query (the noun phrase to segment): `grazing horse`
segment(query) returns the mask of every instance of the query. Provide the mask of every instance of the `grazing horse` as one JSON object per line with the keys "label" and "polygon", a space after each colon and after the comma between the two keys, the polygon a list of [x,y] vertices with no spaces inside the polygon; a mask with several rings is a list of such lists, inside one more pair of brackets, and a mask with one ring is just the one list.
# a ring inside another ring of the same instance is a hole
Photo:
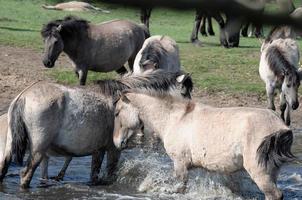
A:
{"label": "grazing horse", "polygon": [[273,29],[266,39],[262,45],[261,50],[261,57],[259,67],[259,72],[261,79],[265,82],[266,86],[266,91],[268,98],[268,108],[274,110],[275,110],[274,99],[275,89],[280,89],[280,103],[281,117],[287,125],[290,125],[290,110],[293,109],[293,110],[297,109],[299,105],[298,96],[298,89],[300,85],[301,76],[302,74],[301,70],[298,70],[299,66],[299,61],[300,57],[299,50],[297,43],[294,39],[294,34],[291,28],[287,26],[282,27],[277,27]]}
{"label": "grazing horse", "polygon": [[43,61],[45,67],[52,68],[61,52],[65,52],[74,63],[75,71],[78,76],[80,81],[80,85],[85,85],[88,71],[89,70],[100,72],[107,72],[115,70],[119,73],[123,73],[128,72],[124,66],[127,61],[131,70],[132,69],[134,60],[137,53],[141,48],[145,39],[149,37],[148,29],[143,25],[139,25],[127,20],[115,20],[106,22],[99,24],[92,24],[85,20],[76,18],[72,16],[68,16],[61,20],[57,20],[51,21],[43,27],[41,33],[44,40],[44,45],[45,49]]}
{"label": "grazing horse", "polygon": [[70,11],[99,11],[105,13],[110,13],[110,11],[104,10],[100,8],[94,6],[86,2],[73,1],[69,1],[71,2],[59,3],[53,6],[51,5],[43,5],[41,6],[45,9],[55,10]]}
{"label": "grazing horse", "polygon": [[152,70],[161,69],[166,71],[175,72],[180,71],[180,64],[179,51],[178,47],[176,43],[171,37],[165,36],[155,35],[157,36],[151,36],[150,38],[146,39],[141,50],[138,53],[135,59],[133,69],[133,73],[141,73],[147,70]]}
{"label": "grazing horse", "polygon": [[211,171],[215,171],[225,173],[231,173],[240,170],[245,169],[253,180],[264,194],[267,200],[281,200],[283,195],[281,191],[277,188],[276,181],[279,169],[283,163],[293,159],[294,157],[290,151],[293,140],[293,133],[273,111],[265,109],[241,107],[225,108],[218,108],[212,107],[190,100],[181,99],[165,94],[160,94],[150,90],[146,91],[131,91],[122,95],[116,105],[115,114],[114,137],[113,135],[114,143],[117,148],[122,148],[135,131],[147,124],[162,141],[166,151],[174,163],[174,167],[175,175],[185,183],[187,182],[188,174],[188,169],[192,167],[201,167]]}
{"label": "grazing horse", "polygon": [[30,86],[21,92],[12,102],[8,111],[8,126],[7,137],[4,155],[0,161],[0,182],[2,182],[11,161],[12,155],[16,159],[18,163],[22,163],[26,148],[29,147],[29,156],[26,167],[21,171],[21,187],[27,188],[29,185],[35,170],[43,159],[53,155],[68,157],[78,157],[92,155],[91,178],[92,183],[96,183],[98,179],[98,175],[105,152],[107,152],[107,168],[109,177],[113,175],[120,153],[115,147],[112,139],[114,124],[114,114],[116,94],[120,91],[131,88],[139,88],[143,89],[152,88],[158,91],[168,92],[177,90],[179,96],[189,98],[192,87],[192,81],[190,77],[185,74],[179,73],[169,73],[158,70],[154,72],[145,73],[141,75],[132,75],[124,77],[119,80],[109,80],[99,81],[98,85],[88,89],[74,87],[70,87],[49,83],[39,82]]}

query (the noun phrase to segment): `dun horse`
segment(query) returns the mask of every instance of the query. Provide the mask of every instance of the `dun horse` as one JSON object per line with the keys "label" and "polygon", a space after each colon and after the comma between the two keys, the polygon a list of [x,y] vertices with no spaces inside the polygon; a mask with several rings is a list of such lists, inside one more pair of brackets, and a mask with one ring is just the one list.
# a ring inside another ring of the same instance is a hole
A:
{"label": "dun horse", "polygon": [[268,98],[268,108],[274,110],[275,110],[274,99],[275,89],[280,89],[280,104],[281,116],[287,125],[290,125],[290,110],[294,110],[298,108],[299,104],[298,97],[298,89],[300,85],[301,73],[299,69],[299,61],[300,57],[298,45],[294,39],[295,35],[290,27],[284,26],[286,27],[278,27],[273,29],[263,44],[261,48],[261,56],[259,68],[259,72],[261,79],[265,82],[266,86],[266,90]]}
{"label": "dun horse", "polygon": [[275,200],[282,199],[282,192],[277,188],[276,183],[278,171],[283,163],[293,158],[290,150],[293,140],[293,133],[273,111],[266,109],[240,107],[228,108],[215,108],[189,100],[178,99],[169,95],[162,95],[149,90],[149,91],[130,92],[123,94],[116,105],[115,114],[114,137],[114,144],[119,148],[125,145],[127,141],[131,136],[133,132],[141,128],[145,124],[152,129],[163,142],[166,151],[174,163],[174,170],[177,177],[186,183],[188,175],[188,168],[193,167],[202,167],[209,170],[226,173],[230,173],[240,170],[245,169],[259,188],[264,193],[267,200]]}
{"label": "dun horse", "polygon": [[145,40],[149,35],[147,28],[143,25],[139,25],[126,20],[117,20],[106,22],[99,24],[92,24],[85,20],[70,16],[60,20],[51,21],[44,26],[41,32],[44,42],[45,49],[43,61],[45,67],[52,68],[61,52],[65,52],[74,63],[75,71],[80,81],[80,85],[85,85],[88,71],[89,70],[100,72],[107,72],[115,70],[119,73],[123,73],[128,72],[124,66],[127,61],[131,70],[132,69],[134,60],[137,53],[141,48]]}
{"label": "dun horse", "polygon": [[144,43],[142,49],[138,53],[135,59],[134,63],[133,72],[136,73],[141,73],[147,70],[163,69],[163,70],[172,72],[176,72],[180,71],[180,65],[179,50],[177,45],[175,41],[171,38],[167,36],[163,36],[157,35],[158,36],[153,36],[147,39]]}
{"label": "dun horse", "polygon": [[30,154],[26,166],[21,173],[21,187],[28,187],[36,168],[42,160],[50,155],[63,156],[68,157],[93,155],[92,160],[91,179],[92,183],[96,183],[98,179],[98,175],[105,152],[107,152],[107,157],[108,161],[107,166],[109,177],[113,174],[115,168],[119,157],[119,152],[114,146],[112,137],[114,125],[114,107],[113,103],[117,92],[125,89],[134,88],[152,88],[158,91],[163,91],[167,92],[177,90],[180,97],[190,97],[190,93],[192,89],[192,80],[185,74],[177,73],[170,73],[159,71],[151,73],[145,73],[141,75],[137,75],[127,76],[119,80],[114,80],[100,81],[99,86],[89,89],[67,87],[60,85],[40,82],[33,85],[23,91],[14,99],[9,108],[8,115],[8,129],[4,156],[0,162],[0,183],[3,180],[13,155],[20,164],[22,161],[27,147],[29,144]]}

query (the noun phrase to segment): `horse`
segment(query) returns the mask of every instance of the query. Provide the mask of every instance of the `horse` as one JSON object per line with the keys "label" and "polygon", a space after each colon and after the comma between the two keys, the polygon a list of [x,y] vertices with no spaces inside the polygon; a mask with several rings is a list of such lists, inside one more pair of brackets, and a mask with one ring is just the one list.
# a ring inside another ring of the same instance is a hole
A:
{"label": "horse", "polygon": [[160,138],[164,145],[165,150],[174,163],[174,171],[177,178],[184,182],[179,191],[184,191],[188,176],[188,169],[192,167],[201,167],[211,171],[223,173],[231,173],[236,171],[245,169],[253,180],[264,194],[267,200],[275,200],[282,199],[282,192],[276,187],[276,180],[279,168],[286,162],[295,159],[290,149],[293,141],[293,133],[278,116],[275,112],[267,109],[242,107],[220,108],[213,107],[191,100],[187,100],[178,98],[169,94],[162,94],[149,90],[131,90],[121,94],[120,99],[116,102],[114,133],[113,138],[115,146],[120,149],[125,147],[128,141],[134,133],[146,124],[153,129],[154,133]]}
{"label": "horse", "polygon": [[141,50],[138,53],[135,59],[133,69],[133,73],[141,73],[147,70],[153,70],[160,69],[172,72],[176,72],[180,71],[180,66],[179,49],[176,43],[171,37],[165,36],[155,35],[157,36],[151,36],[150,38],[146,39]]}
{"label": "horse", "polygon": [[42,8],[52,10],[73,11],[99,11],[105,13],[110,13],[110,11],[99,8],[92,5],[86,2],[73,1],[69,1],[71,2],[59,3],[53,6],[51,5],[42,5]]}
{"label": "horse", "polygon": [[30,182],[35,171],[42,160],[52,155],[68,157],[78,157],[92,155],[91,175],[90,177],[92,184],[98,183],[98,175],[105,152],[107,152],[107,171],[108,177],[113,177],[119,157],[120,153],[114,146],[112,137],[114,125],[114,114],[116,94],[120,91],[131,88],[139,88],[143,89],[152,88],[158,91],[164,91],[166,92],[178,90],[177,94],[183,98],[191,98],[190,94],[192,90],[193,84],[189,75],[182,73],[170,73],[159,70],[152,72],[147,72],[140,75],[129,75],[117,80],[106,80],[98,81],[98,84],[89,88],[77,87],[70,87],[52,83],[39,82],[31,85],[20,93],[12,102],[8,111],[8,129],[4,155],[0,163],[0,182],[2,182],[7,171],[13,155],[18,163],[22,163],[27,145],[29,148],[29,157],[26,166],[21,172],[21,187],[25,188],[29,187]]}
{"label": "horse", "polygon": [[265,82],[266,86],[266,91],[268,99],[268,108],[274,110],[276,109],[274,103],[274,99],[275,89],[278,89],[280,92],[280,103],[281,117],[287,125],[290,125],[290,109],[296,110],[299,106],[298,93],[298,89],[300,85],[300,81],[302,76],[302,73],[300,69],[298,71],[299,65],[299,61],[300,57],[299,50],[297,43],[294,39],[295,34],[289,26],[283,26],[274,28],[263,43],[261,49],[261,55],[259,67],[259,72],[261,79]]}
{"label": "horse", "polygon": [[[7,113],[6,113],[0,116],[0,157],[0,161],[3,160],[3,156],[4,156],[6,142],[8,126],[7,120]],[[44,179],[48,179],[48,157],[45,157],[41,162],[41,178]],[[57,176],[53,177],[50,177],[56,179],[57,181],[62,180],[64,176],[68,166],[72,158],[73,157],[66,157],[65,162],[63,167]],[[54,156],[53,154],[52,156]]]}
{"label": "horse", "polygon": [[106,22],[99,24],[92,24],[85,20],[71,16],[67,16],[62,20],[57,20],[51,21],[44,25],[41,32],[44,42],[45,52],[44,50],[43,61],[45,67],[52,68],[61,52],[65,52],[72,61],[75,69],[75,72],[80,81],[80,85],[85,85],[87,76],[88,70],[99,72],[107,72],[115,70],[122,75],[127,72],[126,68],[123,66],[128,60],[129,68],[132,69],[134,60],[137,53],[141,48],[145,39],[149,37],[148,29],[143,25],[139,25],[127,20],[115,20]]}

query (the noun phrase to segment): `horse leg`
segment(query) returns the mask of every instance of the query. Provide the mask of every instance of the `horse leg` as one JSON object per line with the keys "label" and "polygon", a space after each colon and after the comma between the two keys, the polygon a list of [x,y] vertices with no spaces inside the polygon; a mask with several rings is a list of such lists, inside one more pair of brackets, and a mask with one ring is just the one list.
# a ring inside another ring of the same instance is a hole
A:
{"label": "horse leg", "polygon": [[86,83],[86,82],[88,71],[87,69],[78,69],[77,71],[79,75],[80,85],[85,85]]}
{"label": "horse leg", "polygon": [[128,72],[126,68],[123,66],[122,67],[116,70],[115,70],[118,74],[122,75],[127,73]]}
{"label": "horse leg", "polygon": [[206,14],[204,14],[201,21],[200,28],[200,32],[202,35],[207,37],[206,28],[206,21],[207,17]]}
{"label": "horse leg", "polygon": [[247,22],[243,27],[241,31],[241,35],[244,37],[248,37],[248,30],[250,23],[251,22]]}
{"label": "horse leg", "polygon": [[272,84],[268,83],[266,83],[266,89],[268,100],[268,109],[275,110],[274,99],[274,94],[275,88]]}
{"label": "horse leg", "polygon": [[40,168],[41,170],[41,178],[44,179],[48,179],[48,164],[49,158],[48,156],[44,156],[41,162]]}
{"label": "horse leg", "polygon": [[21,187],[24,188],[28,188],[31,180],[36,169],[42,160],[44,156],[41,153],[37,152],[32,155],[30,160],[27,164],[26,168],[21,174]]}
{"label": "horse leg", "polygon": [[57,181],[62,181],[65,175],[67,169],[72,159],[72,157],[65,157],[65,161],[63,166],[61,170],[60,171],[57,176],[53,177],[51,177]]}
{"label": "horse leg", "polygon": [[196,10],[195,20],[195,24],[194,24],[191,36],[191,39],[190,39],[193,44],[197,46],[202,46],[201,42],[198,39],[198,32],[201,22],[203,14],[203,12],[199,10]]}
{"label": "horse leg", "polygon": [[257,184],[258,188],[264,193],[265,197],[266,200],[279,200],[283,199],[283,195],[281,191],[277,188],[276,181],[276,177],[274,177],[274,175],[267,173],[265,169],[259,170],[259,167],[257,170],[253,170],[253,168],[251,168],[245,167],[245,168],[251,177],[253,181]]}
{"label": "horse leg", "polygon": [[11,154],[10,153],[6,153],[6,155],[2,158],[5,158],[1,161],[0,166],[0,182],[1,184],[8,170],[8,168],[11,162],[12,158]]}
{"label": "horse leg", "polygon": [[177,192],[182,193],[184,193],[186,189],[186,185],[188,180],[188,176],[187,163],[182,160],[176,159],[178,160],[173,160],[174,162],[174,172],[177,179],[181,180],[183,184],[177,190]]}
{"label": "horse leg", "polygon": [[213,18],[209,15],[207,15],[207,19],[208,23],[207,32],[208,30],[209,35],[214,36],[215,34],[214,29],[213,31],[212,20],[211,18]]}
{"label": "horse leg", "polygon": [[116,148],[114,147],[116,146],[112,146],[107,152],[107,173],[108,177],[112,177],[114,178],[117,167],[118,162],[120,157],[120,151]]}
{"label": "horse leg", "polygon": [[105,149],[100,149],[92,154],[91,171],[90,180],[92,185],[94,185],[98,184],[98,177],[103,160],[105,153]]}

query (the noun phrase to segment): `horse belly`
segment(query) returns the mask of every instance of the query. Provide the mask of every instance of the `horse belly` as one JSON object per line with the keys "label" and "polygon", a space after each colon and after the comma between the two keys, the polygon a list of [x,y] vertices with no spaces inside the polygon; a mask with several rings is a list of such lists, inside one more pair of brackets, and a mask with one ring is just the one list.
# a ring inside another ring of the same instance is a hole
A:
{"label": "horse belly", "polygon": [[192,159],[193,165],[205,168],[211,171],[216,171],[226,173],[230,173],[242,169],[243,165],[243,161],[242,150],[240,143],[235,143],[232,141],[228,141],[227,138],[222,138],[216,137],[215,136],[216,140],[211,142],[210,140],[205,141],[208,143],[200,142],[197,146],[193,147],[192,155]]}

